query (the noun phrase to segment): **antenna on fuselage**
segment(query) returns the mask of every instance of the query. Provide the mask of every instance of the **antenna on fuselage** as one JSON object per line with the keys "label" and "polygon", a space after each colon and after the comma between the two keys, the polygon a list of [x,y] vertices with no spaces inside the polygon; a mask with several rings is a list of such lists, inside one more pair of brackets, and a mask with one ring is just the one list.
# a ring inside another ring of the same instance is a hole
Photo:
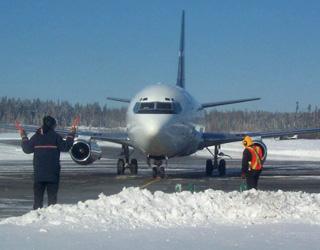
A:
{"label": "antenna on fuselage", "polygon": [[185,20],[185,12],[183,9],[182,14],[181,26],[180,41],[179,55],[178,68],[178,72],[177,81],[176,85],[182,88],[185,88],[185,70],[184,63],[185,65],[184,58],[184,39],[185,27],[185,23],[184,18]]}

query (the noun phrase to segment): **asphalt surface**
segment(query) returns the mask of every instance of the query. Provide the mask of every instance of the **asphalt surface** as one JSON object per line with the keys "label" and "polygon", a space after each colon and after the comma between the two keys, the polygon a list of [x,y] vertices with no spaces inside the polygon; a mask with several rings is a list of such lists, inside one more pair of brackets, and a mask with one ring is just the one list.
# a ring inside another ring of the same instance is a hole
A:
{"label": "asphalt surface", "polygon": [[[195,189],[196,192],[210,188],[229,192],[239,190],[239,186],[241,182],[240,176],[240,160],[231,160],[227,161],[227,175],[220,178],[215,170],[212,177],[205,176],[204,171],[205,159],[197,158],[182,158],[168,163],[169,167],[166,172],[168,176],[164,179],[151,179],[151,171],[143,161],[139,166],[139,171],[138,175],[133,176],[128,173],[122,176],[116,175],[116,160],[103,159],[89,166],[80,166],[70,161],[62,161],[62,167],[60,188],[58,198],[58,202],[62,204],[72,204],[90,199],[96,199],[101,192],[107,195],[116,194],[125,187],[135,187],[146,188],[152,191],[175,192],[176,184],[181,184],[183,190]],[[33,173],[31,161],[0,161],[0,218],[22,215],[27,212],[32,208],[33,198]],[[312,193],[318,193],[320,190],[320,162],[285,162],[267,161],[259,182],[259,189],[267,191],[276,191],[280,189],[284,191],[300,191]]]}

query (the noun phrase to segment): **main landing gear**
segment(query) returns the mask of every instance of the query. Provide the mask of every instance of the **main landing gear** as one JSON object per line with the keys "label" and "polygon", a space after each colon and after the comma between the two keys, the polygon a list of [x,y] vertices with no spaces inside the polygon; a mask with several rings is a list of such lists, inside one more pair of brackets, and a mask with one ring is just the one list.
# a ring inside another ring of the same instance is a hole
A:
{"label": "main landing gear", "polygon": [[212,173],[214,169],[217,169],[219,174],[219,176],[225,176],[226,174],[226,162],[224,159],[220,159],[219,161],[219,157],[226,156],[228,155],[225,155],[221,152],[219,152],[220,146],[221,145],[215,145],[214,152],[213,154],[209,148],[207,148],[207,149],[213,157],[213,162],[212,159],[207,159],[206,162],[206,167],[205,171],[207,176],[212,176]]}
{"label": "main landing gear", "polygon": [[117,173],[118,175],[122,175],[124,174],[126,169],[129,169],[131,175],[137,175],[138,171],[138,163],[136,159],[129,159],[130,157],[129,147],[125,145],[122,146],[122,151],[121,155],[125,156],[123,157],[125,158],[119,158],[117,162]]}

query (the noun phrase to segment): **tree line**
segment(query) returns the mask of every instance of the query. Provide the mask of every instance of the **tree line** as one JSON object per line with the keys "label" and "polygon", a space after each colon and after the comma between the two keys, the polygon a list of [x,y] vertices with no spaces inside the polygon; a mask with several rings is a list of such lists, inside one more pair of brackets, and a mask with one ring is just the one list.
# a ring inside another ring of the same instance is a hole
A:
{"label": "tree line", "polygon": [[37,98],[32,100],[26,99],[2,97],[0,100],[0,122],[5,123],[13,123],[17,120],[24,124],[42,124],[42,118],[46,115],[50,115],[56,118],[59,126],[63,127],[70,126],[73,120],[76,116],[80,116],[81,121],[81,125],[85,126],[114,128],[119,127],[126,127],[125,118],[126,108],[108,108],[107,105],[101,106],[98,102],[87,104],[71,104],[66,101],[43,101]]}
{"label": "tree line", "polygon": [[320,114],[319,110],[312,111],[308,112],[291,112],[279,112],[257,111],[227,111],[225,112],[215,110],[209,111],[206,116],[206,123],[208,130],[213,131],[230,131],[234,132],[247,131],[262,131],[295,129],[304,128],[310,128],[319,127]]}
{"label": "tree line", "polygon": [[[51,115],[57,119],[59,126],[70,126],[74,117],[81,116],[81,125],[91,127],[117,128],[126,126],[126,107],[120,108],[111,108],[104,104],[103,106],[96,102],[87,104],[72,104],[66,101],[44,101],[37,98],[32,100],[16,98],[1,97],[0,102],[0,122],[5,123],[13,123],[18,120],[25,124],[41,124],[44,115]],[[207,110],[205,118],[206,128],[207,131],[229,132],[252,131],[265,131],[286,129],[301,128],[319,127],[320,111],[316,106],[313,110],[310,104],[305,111],[300,111],[297,104],[296,112],[243,111],[236,110],[230,111],[221,111],[213,109]]]}

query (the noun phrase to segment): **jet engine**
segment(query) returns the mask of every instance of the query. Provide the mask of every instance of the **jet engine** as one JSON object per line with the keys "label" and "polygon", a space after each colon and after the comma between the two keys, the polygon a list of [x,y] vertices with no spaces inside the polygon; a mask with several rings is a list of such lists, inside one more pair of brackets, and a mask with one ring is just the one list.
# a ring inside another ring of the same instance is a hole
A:
{"label": "jet engine", "polygon": [[102,154],[102,151],[98,144],[93,140],[90,139],[92,138],[76,138],[70,152],[71,157],[75,163],[82,165],[88,165],[101,158]]}
{"label": "jet engine", "polygon": [[256,145],[260,146],[262,150],[263,155],[262,159],[262,163],[264,163],[267,157],[267,146],[265,145],[266,144],[261,141],[263,140],[253,140],[253,144]]}

